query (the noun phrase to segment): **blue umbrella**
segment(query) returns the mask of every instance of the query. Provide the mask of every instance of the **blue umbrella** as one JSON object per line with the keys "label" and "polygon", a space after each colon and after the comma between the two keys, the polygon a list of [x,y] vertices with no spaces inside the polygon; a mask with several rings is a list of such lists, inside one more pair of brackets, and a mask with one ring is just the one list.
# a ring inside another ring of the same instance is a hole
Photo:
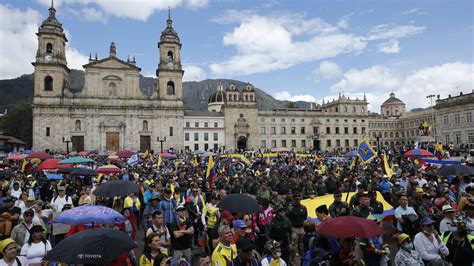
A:
{"label": "blue umbrella", "polygon": [[28,154],[28,155],[33,153],[35,151],[31,150],[25,150],[24,149],[23,154]]}
{"label": "blue umbrella", "polygon": [[126,219],[123,215],[116,211],[110,208],[104,206],[96,205],[84,205],[82,206],[76,207],[62,212],[58,215],[51,221],[54,223],[59,223],[72,225],[87,224],[108,224],[123,221]]}
{"label": "blue umbrella", "polygon": [[345,157],[356,157],[357,155],[357,150],[352,150],[354,151],[351,151],[345,154]]}
{"label": "blue umbrella", "polygon": [[47,179],[52,180],[61,180],[64,178],[61,175],[57,174],[45,173],[45,174],[47,178]]}

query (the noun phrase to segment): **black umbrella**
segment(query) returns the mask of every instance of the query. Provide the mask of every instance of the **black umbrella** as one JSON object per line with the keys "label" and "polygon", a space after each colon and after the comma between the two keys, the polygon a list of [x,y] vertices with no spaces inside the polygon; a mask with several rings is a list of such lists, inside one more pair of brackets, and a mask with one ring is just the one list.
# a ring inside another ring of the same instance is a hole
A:
{"label": "black umbrella", "polygon": [[96,171],[88,168],[76,168],[68,174],[71,174],[69,175],[84,176],[96,176],[99,174]]}
{"label": "black umbrella", "polygon": [[66,238],[58,244],[49,252],[47,254],[44,259],[48,261],[54,261],[71,264],[105,264],[115,259],[121,255],[137,247],[136,242],[125,233],[115,229],[105,228],[100,228],[98,229],[91,229],[80,232]]}
{"label": "black umbrella", "polygon": [[465,175],[474,175],[474,167],[463,165],[447,165],[449,166],[445,166],[438,170],[437,175],[442,176],[450,176],[454,175],[458,176]]}
{"label": "black umbrella", "polygon": [[77,168],[72,167],[70,168],[61,168],[56,171],[57,173],[62,174],[68,174],[72,172],[72,171],[76,169]]}
{"label": "black umbrella", "polygon": [[111,180],[99,185],[94,191],[93,194],[94,194],[101,197],[111,197],[128,195],[132,193],[135,193],[139,191],[139,187],[135,184],[129,181],[119,179],[121,180]]}
{"label": "black umbrella", "polygon": [[219,208],[235,213],[257,213],[261,211],[261,207],[255,199],[247,195],[243,194],[230,194],[222,199],[222,200],[218,205]]}

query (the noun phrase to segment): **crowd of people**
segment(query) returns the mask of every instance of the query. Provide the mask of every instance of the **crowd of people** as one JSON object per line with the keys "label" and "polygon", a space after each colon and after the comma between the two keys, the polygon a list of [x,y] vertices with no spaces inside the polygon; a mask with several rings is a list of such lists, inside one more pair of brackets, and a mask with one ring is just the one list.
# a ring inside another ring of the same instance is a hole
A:
{"label": "crowd of people", "polygon": [[[115,259],[110,265],[272,265],[471,265],[474,260],[474,187],[471,176],[437,176],[435,166],[421,167],[413,158],[403,157],[403,149],[389,151],[389,160],[393,166],[393,174],[387,176],[382,159],[377,157],[365,164],[351,159],[320,155],[302,156],[291,152],[268,156],[258,152],[249,153],[246,160],[214,154],[216,177],[206,177],[208,158],[193,153],[176,153],[168,158],[141,156],[132,166],[126,158],[111,161],[106,157],[93,152],[86,156],[96,162],[78,167],[94,168],[111,163],[124,170],[120,173],[87,177],[65,175],[63,180],[49,180],[43,171],[36,171],[38,164],[30,163],[30,167],[22,171],[22,161],[13,162],[1,171],[0,210],[0,251],[2,258],[0,265],[38,265],[50,263],[43,260],[47,252],[70,235],[88,229],[86,225],[74,226],[50,222],[57,214],[78,206],[99,204],[107,206],[121,213],[126,219],[122,222],[109,225],[94,225],[111,227],[124,232],[144,246]],[[365,239],[359,238],[340,239],[318,233],[318,223],[349,215],[371,219],[385,229],[386,234]],[[256,213],[235,213],[219,208],[219,202],[229,194],[243,193],[254,197],[262,209]],[[140,192],[113,198],[99,198],[93,191],[103,183],[114,179],[125,179],[140,186]],[[331,194],[335,201],[310,210],[300,201]],[[394,208],[393,217],[383,217],[384,208],[379,195]],[[346,202],[346,192],[355,192]],[[315,211],[317,217],[309,217],[309,211]]]}

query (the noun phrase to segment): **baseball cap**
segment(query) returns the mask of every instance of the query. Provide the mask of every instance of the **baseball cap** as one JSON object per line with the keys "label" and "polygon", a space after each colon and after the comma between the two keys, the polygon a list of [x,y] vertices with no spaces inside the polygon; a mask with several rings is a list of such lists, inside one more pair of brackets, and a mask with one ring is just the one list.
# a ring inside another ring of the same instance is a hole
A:
{"label": "baseball cap", "polygon": [[251,240],[246,237],[239,237],[237,241],[236,242],[236,246],[238,250],[241,250],[245,252],[248,252],[256,248],[255,247],[254,243]]}
{"label": "baseball cap", "polygon": [[63,186],[58,186],[58,191],[65,191],[65,187]]}
{"label": "baseball cap", "polygon": [[233,216],[231,212],[226,210],[221,213],[221,218],[230,222],[231,221],[232,221],[234,217]]}
{"label": "baseball cap", "polygon": [[435,223],[430,217],[425,217],[421,219],[420,224],[420,225],[424,226],[425,225],[431,225]]}
{"label": "baseball cap", "polygon": [[185,209],[184,205],[179,205],[176,207],[176,211],[184,211]]}
{"label": "baseball cap", "polygon": [[404,233],[401,233],[398,237],[398,243],[399,245],[403,243],[405,240],[410,239],[410,236]]}
{"label": "baseball cap", "polygon": [[235,228],[239,228],[243,229],[247,227],[247,226],[243,220],[235,220],[233,223],[233,227]]}

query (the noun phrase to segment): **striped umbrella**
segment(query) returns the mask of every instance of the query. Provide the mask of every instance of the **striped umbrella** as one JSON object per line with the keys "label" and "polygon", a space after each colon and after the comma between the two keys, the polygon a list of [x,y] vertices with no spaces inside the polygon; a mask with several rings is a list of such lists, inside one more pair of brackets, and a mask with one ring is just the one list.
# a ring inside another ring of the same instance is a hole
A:
{"label": "striped umbrella", "polygon": [[414,149],[410,150],[404,154],[404,156],[411,157],[433,157],[433,154],[430,152],[424,149],[422,149],[416,148],[418,149]]}
{"label": "striped umbrella", "polygon": [[97,169],[96,170],[97,173],[106,174],[121,173],[122,171],[121,169],[114,165],[104,165],[106,166],[102,166]]}

